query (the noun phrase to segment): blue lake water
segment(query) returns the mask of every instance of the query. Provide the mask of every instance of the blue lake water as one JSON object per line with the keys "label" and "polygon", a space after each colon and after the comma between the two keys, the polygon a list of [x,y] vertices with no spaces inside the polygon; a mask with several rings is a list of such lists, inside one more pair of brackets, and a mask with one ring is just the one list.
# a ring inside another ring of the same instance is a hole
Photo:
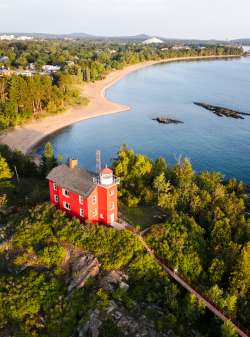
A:
{"label": "blue lake water", "polygon": [[[145,154],[154,159],[159,156],[164,156],[170,164],[174,164],[179,156],[186,156],[190,158],[196,171],[214,170],[223,172],[226,177],[236,177],[250,184],[250,116],[241,121],[229,118],[221,118],[204,109],[194,105],[194,101],[206,102],[215,105],[219,105],[244,112],[250,112],[250,57],[234,60],[222,60],[183,62],[155,65],[130,74],[116,84],[106,92],[107,97],[113,101],[127,105],[131,107],[131,111],[92,119],[75,124],[60,131],[49,139],[54,145],[55,152],[63,154],[64,158],[71,157],[78,157],[81,164],[93,170],[95,166],[95,151],[99,148],[102,152],[102,164],[110,163],[110,158],[114,158],[121,144],[126,144],[138,152]],[[158,116],[166,116],[183,121],[184,124],[161,125],[151,119]]]}

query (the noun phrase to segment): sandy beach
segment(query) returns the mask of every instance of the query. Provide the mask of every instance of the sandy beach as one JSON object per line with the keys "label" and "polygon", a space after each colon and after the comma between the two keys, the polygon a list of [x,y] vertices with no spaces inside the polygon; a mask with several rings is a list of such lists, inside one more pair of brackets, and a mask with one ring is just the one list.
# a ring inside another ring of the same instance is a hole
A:
{"label": "sandy beach", "polygon": [[93,118],[99,116],[111,114],[119,112],[128,111],[129,107],[109,101],[105,96],[105,90],[110,87],[125,76],[130,73],[149,66],[160,63],[167,63],[179,61],[202,59],[229,58],[236,57],[234,56],[210,56],[206,57],[176,58],[158,61],[151,61],[133,65],[131,65],[121,70],[111,72],[104,80],[93,83],[86,84],[83,89],[82,95],[89,98],[89,105],[82,107],[81,106],[72,108],[63,113],[52,116],[50,116],[40,120],[32,121],[22,126],[1,133],[0,138],[0,143],[7,144],[10,148],[19,150],[25,153],[30,153],[34,147],[42,141],[47,136],[65,127],[85,119]]}

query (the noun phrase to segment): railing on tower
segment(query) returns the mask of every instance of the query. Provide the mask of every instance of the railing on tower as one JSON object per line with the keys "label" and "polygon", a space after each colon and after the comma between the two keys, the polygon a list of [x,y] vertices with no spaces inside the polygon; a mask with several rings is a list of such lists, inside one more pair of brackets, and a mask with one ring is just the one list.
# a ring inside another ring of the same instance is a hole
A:
{"label": "railing on tower", "polygon": [[[109,185],[111,186],[115,184],[119,185],[120,183],[120,178],[116,177],[113,177],[113,183]],[[101,182],[100,177],[94,177],[93,180],[94,183],[98,185],[102,185]]]}

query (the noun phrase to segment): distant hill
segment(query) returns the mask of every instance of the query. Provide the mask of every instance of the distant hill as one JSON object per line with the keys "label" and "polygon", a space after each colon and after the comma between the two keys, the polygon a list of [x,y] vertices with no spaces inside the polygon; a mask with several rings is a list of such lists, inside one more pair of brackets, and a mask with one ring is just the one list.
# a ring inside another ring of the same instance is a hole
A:
{"label": "distant hill", "polygon": [[164,38],[165,37],[156,36],[154,37],[143,33],[143,34],[123,36],[101,36],[84,33],[77,32],[68,34],[62,34],[40,33],[29,33],[23,32],[19,33],[11,32],[6,33],[4,32],[0,34],[3,34],[19,36],[25,35],[26,36],[31,36],[38,39],[74,39],[87,41],[102,42],[104,41],[108,43],[137,43],[156,38],[169,45],[183,45],[183,44],[195,46],[200,45],[215,45],[222,44],[245,45],[250,45],[250,38],[237,39],[227,40],[229,41],[212,39],[210,40],[186,39]]}
{"label": "distant hill", "polygon": [[248,46],[250,46],[250,38],[246,38],[244,39],[235,39],[230,41],[231,43],[243,46],[243,45]]}
{"label": "distant hill", "polygon": [[74,38],[87,39],[96,39],[115,40],[144,40],[149,38],[149,35],[144,34],[140,34],[132,36],[104,36],[92,35],[84,33],[70,33],[72,34],[64,35],[65,36]]}

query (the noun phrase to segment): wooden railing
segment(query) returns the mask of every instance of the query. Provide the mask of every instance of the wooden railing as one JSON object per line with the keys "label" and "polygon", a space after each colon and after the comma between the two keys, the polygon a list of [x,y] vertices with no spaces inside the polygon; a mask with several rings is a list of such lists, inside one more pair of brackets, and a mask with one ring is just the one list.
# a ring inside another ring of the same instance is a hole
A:
{"label": "wooden railing", "polygon": [[238,334],[242,337],[249,337],[249,332],[245,330],[241,327],[239,323],[228,317],[222,309],[221,309],[206,296],[196,289],[186,280],[184,276],[183,276],[178,273],[164,261],[154,253],[154,251],[150,248],[141,235],[134,233],[139,239],[147,251],[157,262],[162,268],[165,271],[174,279],[184,288],[205,304],[208,309],[212,312],[219,318],[225,322],[229,322]]}

